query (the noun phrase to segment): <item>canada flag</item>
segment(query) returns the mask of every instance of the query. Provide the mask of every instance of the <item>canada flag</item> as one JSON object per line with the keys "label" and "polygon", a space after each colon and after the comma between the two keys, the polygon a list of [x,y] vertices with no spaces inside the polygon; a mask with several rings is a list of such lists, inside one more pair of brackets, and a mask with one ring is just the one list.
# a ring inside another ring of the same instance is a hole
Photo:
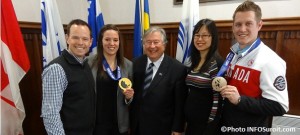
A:
{"label": "canada flag", "polygon": [[1,0],[1,46],[0,53],[1,59],[0,63],[1,67],[1,113],[1,135],[23,135],[22,123],[25,117],[25,112],[23,104],[20,93],[19,83],[24,76],[30,68],[30,64],[27,53],[21,33],[16,17],[13,6],[11,0]]}

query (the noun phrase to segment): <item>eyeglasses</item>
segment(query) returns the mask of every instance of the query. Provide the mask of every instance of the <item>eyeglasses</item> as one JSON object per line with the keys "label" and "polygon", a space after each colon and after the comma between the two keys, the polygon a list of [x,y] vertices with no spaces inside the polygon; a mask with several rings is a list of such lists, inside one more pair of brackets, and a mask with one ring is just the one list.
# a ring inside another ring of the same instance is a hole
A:
{"label": "eyeglasses", "polygon": [[195,34],[194,37],[194,39],[200,39],[200,36],[203,40],[207,40],[210,36],[211,38],[211,35],[205,34],[201,35],[199,34]]}
{"label": "eyeglasses", "polygon": [[151,41],[149,40],[147,41],[145,41],[144,44],[148,46],[152,45],[153,44],[156,46],[160,44],[162,42],[158,40]]}

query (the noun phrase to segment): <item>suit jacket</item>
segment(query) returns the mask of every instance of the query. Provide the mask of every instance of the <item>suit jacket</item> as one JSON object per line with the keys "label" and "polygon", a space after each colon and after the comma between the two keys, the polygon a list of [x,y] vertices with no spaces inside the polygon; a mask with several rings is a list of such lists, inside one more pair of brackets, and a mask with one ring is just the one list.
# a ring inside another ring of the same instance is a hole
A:
{"label": "suit jacket", "polygon": [[184,105],[187,93],[187,88],[185,82],[185,78],[187,74],[187,70],[186,67],[176,60],[166,55],[164,57],[161,64],[156,73],[153,79],[151,84],[147,90],[145,96],[143,96],[143,85],[145,77],[145,73],[147,62],[147,57],[148,56],[144,55],[134,60],[133,65],[133,88],[135,92],[133,100],[131,104],[131,127],[133,135],[138,135],[137,128],[140,132],[140,135],[170,135],[172,131],[183,132],[184,126]]}
{"label": "suit jacket", "polygon": [[[129,129],[129,109],[128,107],[130,103],[130,101],[127,103],[125,103],[125,97],[122,92],[123,90],[119,87],[118,86],[117,95],[117,112],[118,124],[119,132],[122,133],[127,132]],[[121,69],[121,76],[129,79],[132,81],[132,62],[125,58],[124,59],[124,66],[125,68],[120,67]],[[88,57],[89,61],[88,62],[92,69],[92,73],[94,78],[95,84],[96,84],[96,80],[98,68],[98,65],[93,65],[93,63],[96,57],[96,55],[93,55]],[[95,89],[97,90],[96,87]],[[96,86],[98,85],[94,85]]]}

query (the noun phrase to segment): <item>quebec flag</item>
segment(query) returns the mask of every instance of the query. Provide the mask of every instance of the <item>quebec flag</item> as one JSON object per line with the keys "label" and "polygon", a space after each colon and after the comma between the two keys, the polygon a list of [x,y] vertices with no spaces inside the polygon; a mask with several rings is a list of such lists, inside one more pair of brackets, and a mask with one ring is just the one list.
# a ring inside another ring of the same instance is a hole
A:
{"label": "quebec flag", "polygon": [[97,52],[97,42],[98,34],[101,29],[104,25],[103,15],[102,14],[99,1],[97,0],[88,0],[89,4],[88,13],[88,23],[90,26],[92,30],[93,42],[91,47],[90,48],[90,53],[92,54],[96,54]]}
{"label": "quebec flag", "polygon": [[177,44],[176,59],[182,63],[186,65],[189,65],[189,61],[190,53],[189,53],[192,37],[194,27],[199,20],[199,0],[184,0],[183,2],[182,15],[182,19],[180,23],[179,28],[178,39]]}
{"label": "quebec flag", "polygon": [[41,0],[41,11],[42,31],[42,39],[43,59],[43,66],[45,66],[52,60],[60,55],[62,50],[66,49],[67,48],[66,43],[64,31],[57,6],[56,0]]}

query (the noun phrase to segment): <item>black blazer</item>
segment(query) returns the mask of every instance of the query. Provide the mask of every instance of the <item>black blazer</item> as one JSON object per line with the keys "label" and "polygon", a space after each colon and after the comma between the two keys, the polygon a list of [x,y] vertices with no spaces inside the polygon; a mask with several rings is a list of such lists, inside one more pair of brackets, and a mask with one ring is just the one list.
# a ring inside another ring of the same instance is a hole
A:
{"label": "black blazer", "polygon": [[172,131],[183,132],[184,128],[184,105],[187,94],[187,88],[185,82],[185,78],[187,74],[187,70],[185,66],[176,60],[166,55],[165,54],[163,60],[154,77],[151,84],[147,90],[146,96],[142,96],[143,90],[143,84],[144,80],[147,61],[147,57],[148,56],[144,55],[134,60],[133,65],[133,88],[135,92],[133,100],[131,104],[131,130],[133,135],[138,135],[137,130],[138,128],[141,134],[142,135],[170,135]]}

